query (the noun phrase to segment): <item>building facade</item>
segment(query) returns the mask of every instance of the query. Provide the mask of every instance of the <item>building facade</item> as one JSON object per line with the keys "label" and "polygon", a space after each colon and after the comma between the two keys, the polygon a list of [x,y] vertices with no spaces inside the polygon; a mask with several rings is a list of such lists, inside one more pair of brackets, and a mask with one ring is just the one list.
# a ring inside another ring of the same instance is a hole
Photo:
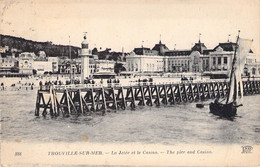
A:
{"label": "building facade", "polygon": [[258,58],[257,60],[257,57],[251,53],[249,53],[248,57],[246,59],[246,63],[244,68],[243,75],[249,77],[259,77],[260,75],[260,62]]}
{"label": "building facade", "polygon": [[52,66],[52,71],[53,73],[57,73],[59,69],[58,70],[59,57],[48,57],[48,61],[51,62]]}
{"label": "building facade", "polygon": [[13,72],[19,72],[17,71],[18,69],[18,63],[17,59],[12,56],[8,56],[3,58],[3,57],[0,56],[0,73]]}
{"label": "building facade", "polygon": [[37,75],[41,75],[47,72],[50,73],[54,72],[53,71],[52,62],[47,60],[34,60],[32,64],[33,71],[34,69]]}
{"label": "building facade", "polygon": [[34,60],[36,57],[36,55],[32,52],[33,53],[26,52],[22,52],[24,53],[19,54],[19,58],[18,59],[19,63],[18,65],[19,69],[19,73],[26,74],[33,74],[33,64]]}
{"label": "building facade", "polygon": [[164,70],[164,58],[163,56],[159,56],[157,51],[151,50],[148,48],[135,48],[135,52],[131,52],[127,57],[126,55],[126,65],[127,71],[139,73],[151,73],[163,72]]}

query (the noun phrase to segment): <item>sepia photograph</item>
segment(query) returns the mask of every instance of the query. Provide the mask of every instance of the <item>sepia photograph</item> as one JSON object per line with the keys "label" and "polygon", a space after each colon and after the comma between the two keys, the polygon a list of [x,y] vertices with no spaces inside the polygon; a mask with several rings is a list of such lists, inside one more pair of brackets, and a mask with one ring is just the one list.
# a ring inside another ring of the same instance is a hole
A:
{"label": "sepia photograph", "polygon": [[0,113],[1,144],[0,161],[2,167],[49,166],[53,167],[68,166],[76,167],[89,166],[260,166],[260,6],[260,0],[210,0],[142,0],[138,1],[116,0],[74,0],[0,0]]}

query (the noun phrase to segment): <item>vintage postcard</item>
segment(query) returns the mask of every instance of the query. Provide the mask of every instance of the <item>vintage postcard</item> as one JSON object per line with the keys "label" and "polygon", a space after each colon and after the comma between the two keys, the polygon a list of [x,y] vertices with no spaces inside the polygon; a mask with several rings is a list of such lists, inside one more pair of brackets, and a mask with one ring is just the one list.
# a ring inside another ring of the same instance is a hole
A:
{"label": "vintage postcard", "polygon": [[1,0],[0,7],[0,86],[1,167],[34,166],[40,167],[81,166],[260,166],[260,10],[260,0],[255,0],[209,0],[135,0],[131,1],[121,0],[101,1],[87,0]]}

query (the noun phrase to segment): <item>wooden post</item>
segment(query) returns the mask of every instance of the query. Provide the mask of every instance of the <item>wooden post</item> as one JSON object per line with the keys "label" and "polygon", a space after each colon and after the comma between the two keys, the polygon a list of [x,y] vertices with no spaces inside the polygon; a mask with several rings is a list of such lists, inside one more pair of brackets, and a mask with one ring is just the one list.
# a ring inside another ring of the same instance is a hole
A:
{"label": "wooden post", "polygon": [[57,110],[57,116],[61,115],[60,114],[61,108],[59,101],[57,97],[56,90],[54,93],[54,99],[56,104]]}
{"label": "wooden post", "polygon": [[175,104],[175,94],[173,89],[173,85],[170,85],[171,94],[172,100],[171,99],[171,104]]}
{"label": "wooden post", "polygon": [[54,106],[55,112],[55,116],[59,115],[58,114],[58,110],[57,99],[56,101],[57,97],[56,92],[55,90],[52,90],[53,94]]}
{"label": "wooden post", "polygon": [[114,108],[117,110],[118,109],[117,102],[115,94],[115,92],[114,88],[112,88],[112,92],[113,102]]}
{"label": "wooden post", "polygon": [[71,106],[72,106],[75,112],[77,112],[77,110],[75,106],[71,97],[72,96],[68,96],[69,101],[71,102]]}
{"label": "wooden post", "polygon": [[107,108],[106,100],[105,96],[104,87],[100,88],[102,89],[102,97],[103,103],[103,107],[106,112]]}
{"label": "wooden post", "polygon": [[37,92],[36,105],[35,112],[35,116],[39,116],[40,104],[39,89]]}
{"label": "wooden post", "polygon": [[66,89],[65,91],[66,95],[66,102],[68,110],[68,113],[71,114],[70,106],[69,95],[67,88]]}
{"label": "wooden post", "polygon": [[132,85],[130,88],[131,96],[132,96],[132,100],[131,105],[130,105],[133,110],[135,107],[135,97]]}
{"label": "wooden post", "polygon": [[168,95],[166,88],[166,87],[167,86],[163,85],[164,94],[165,94],[164,100],[164,104],[168,104],[168,96],[167,93]]}
{"label": "wooden post", "polygon": [[143,86],[140,86],[140,90],[141,94],[142,104],[140,104],[144,106],[145,104],[145,98],[144,93]]}
{"label": "wooden post", "polygon": [[188,100],[188,97],[186,88],[186,84],[185,83],[181,86],[183,86],[183,90],[185,97],[185,102],[189,101]]}
{"label": "wooden post", "polygon": [[92,104],[92,108],[95,113],[96,110],[96,106],[94,96],[94,92],[92,87],[91,89],[91,98]]}
{"label": "wooden post", "polygon": [[179,85],[178,83],[177,87],[179,99],[179,102],[182,102],[183,101],[182,96],[181,90]]}
{"label": "wooden post", "polygon": [[260,92],[259,88],[259,84],[260,82],[258,81],[256,81],[256,88],[258,95]]}
{"label": "wooden post", "polygon": [[190,82],[189,86],[192,99],[193,102],[195,100],[193,88],[191,83]]}
{"label": "wooden post", "polygon": [[99,92],[99,89],[97,93],[96,91],[96,94],[94,98],[95,100],[96,98],[96,109],[97,111],[101,108],[99,108],[100,104],[100,95],[102,94],[100,89],[100,91]]}
{"label": "wooden post", "polygon": [[225,97],[224,85],[222,81],[221,83],[221,87],[222,97]]}
{"label": "wooden post", "polygon": [[257,91],[256,86],[256,81],[253,81],[254,92],[256,95]]}
{"label": "wooden post", "polygon": [[155,85],[156,99],[156,101],[155,102],[158,107],[160,104],[160,98],[158,89],[157,85]]}
{"label": "wooden post", "polygon": [[52,86],[50,86],[49,93],[51,101],[50,104],[50,112],[51,116],[54,116],[55,115],[54,102],[52,88]]}
{"label": "wooden post", "polygon": [[80,113],[84,113],[83,102],[82,104],[82,100],[81,96],[82,98],[81,93],[81,89],[79,89],[78,92],[79,99],[80,109]]}
{"label": "wooden post", "polygon": [[200,84],[196,83],[196,87],[197,97],[196,95],[197,100],[200,100],[201,97],[200,92],[199,85]]}
{"label": "wooden post", "polygon": [[212,93],[211,98],[215,98],[216,97],[215,90],[215,84],[211,83],[211,85],[210,85],[212,89]]}
{"label": "wooden post", "polygon": [[123,90],[124,91],[122,86],[121,88],[121,94],[122,98],[121,96],[122,100],[122,104],[121,108],[124,109],[126,108],[126,102],[124,94]]}
{"label": "wooden post", "polygon": [[50,97],[46,105],[44,102],[44,109],[42,113],[43,116],[46,116],[47,114],[47,109],[50,108],[49,105],[51,101]]}
{"label": "wooden post", "polygon": [[[90,108],[89,108],[87,103],[83,97],[81,97],[82,99],[83,104],[84,103],[86,108],[88,112],[91,112]],[[85,111],[84,112],[85,114]]]}
{"label": "wooden post", "polygon": [[249,81],[246,81],[246,90],[245,94],[249,94],[249,87],[248,84],[249,86]]}
{"label": "wooden post", "polygon": [[216,83],[217,91],[217,97],[221,97],[219,85],[219,82]]}
{"label": "wooden post", "polygon": [[250,90],[251,96],[253,93],[253,86],[252,82],[254,81],[250,81]]}
{"label": "wooden post", "polygon": [[205,83],[207,84],[205,85],[207,89],[207,98],[210,99],[211,97],[211,95],[209,83]]}
{"label": "wooden post", "polygon": [[148,91],[149,95],[149,103],[148,103],[151,107],[153,105],[152,100],[152,96],[151,89],[153,89],[149,86],[147,86]]}

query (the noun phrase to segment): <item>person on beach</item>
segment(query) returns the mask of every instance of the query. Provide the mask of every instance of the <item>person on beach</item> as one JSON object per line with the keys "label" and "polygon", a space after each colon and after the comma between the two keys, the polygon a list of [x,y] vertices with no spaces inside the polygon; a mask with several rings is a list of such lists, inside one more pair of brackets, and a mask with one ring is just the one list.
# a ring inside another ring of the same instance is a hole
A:
{"label": "person on beach", "polygon": [[4,83],[2,81],[1,86],[1,90],[4,90]]}

